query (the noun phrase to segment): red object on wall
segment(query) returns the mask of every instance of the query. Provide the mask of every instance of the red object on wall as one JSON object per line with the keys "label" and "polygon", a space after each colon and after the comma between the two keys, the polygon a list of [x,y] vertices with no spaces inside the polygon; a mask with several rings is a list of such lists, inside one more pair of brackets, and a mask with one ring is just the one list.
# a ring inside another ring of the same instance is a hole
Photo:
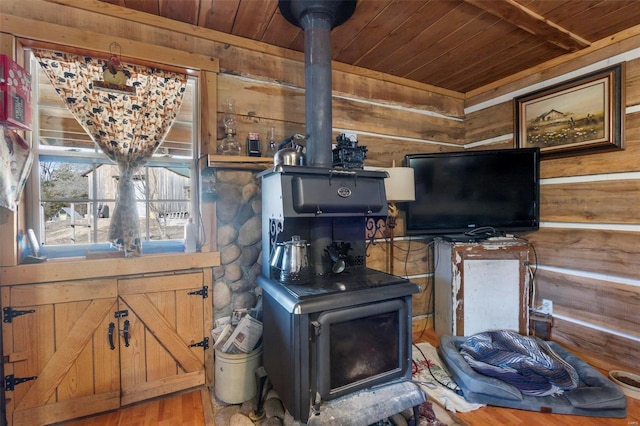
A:
{"label": "red object on wall", "polygon": [[32,117],[31,102],[31,75],[26,72],[22,67],[5,55],[0,55],[0,124],[6,127],[22,130],[31,130],[31,121]]}

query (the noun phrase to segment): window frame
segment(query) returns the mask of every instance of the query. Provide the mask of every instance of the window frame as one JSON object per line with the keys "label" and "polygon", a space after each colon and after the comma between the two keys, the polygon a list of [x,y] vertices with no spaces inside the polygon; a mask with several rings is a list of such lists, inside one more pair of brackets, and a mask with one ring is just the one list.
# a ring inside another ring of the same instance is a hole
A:
{"label": "window frame", "polygon": [[[191,118],[191,157],[167,157],[156,153],[139,172],[147,176],[150,167],[188,167],[190,171],[190,191],[189,198],[178,200],[149,199],[148,187],[145,191],[145,199],[138,201],[145,204],[145,229],[141,229],[144,239],[142,244],[144,253],[167,253],[184,251],[183,239],[149,240],[149,224],[151,220],[149,213],[149,205],[157,202],[168,201],[185,202],[189,204],[190,214],[197,227],[201,230],[202,220],[200,209],[199,184],[199,165],[201,157],[200,136],[200,86],[199,73],[193,70],[186,70],[188,84],[193,85],[191,100],[192,105]],[[38,241],[44,241],[45,218],[42,206],[40,171],[41,156],[48,156],[52,158],[75,160],[93,166],[95,171],[98,165],[105,164],[114,165],[96,145],[93,150],[77,152],[71,148],[66,149],[42,149],[39,143],[40,133],[38,80],[37,75],[32,81],[33,117],[32,122],[31,143],[34,160],[30,175],[25,188],[26,214],[25,220],[28,228],[33,229]],[[107,251],[114,250],[109,242],[95,242],[91,243],[57,244],[40,244],[44,255],[51,258],[82,257],[89,251]],[[110,199],[95,198],[97,179],[93,179],[94,197],[75,201],[93,205],[94,222],[97,218],[97,204],[103,201],[114,202]],[[25,62],[30,72],[40,66],[31,49],[24,48]],[[76,49],[70,48],[66,51],[64,46],[56,46],[56,50],[78,53]],[[148,66],[155,66],[159,68],[168,68],[160,63],[144,62]],[[23,247],[23,256],[30,253],[28,247]],[[98,230],[93,227],[94,238]],[[65,202],[75,200],[69,199],[60,199]]]}

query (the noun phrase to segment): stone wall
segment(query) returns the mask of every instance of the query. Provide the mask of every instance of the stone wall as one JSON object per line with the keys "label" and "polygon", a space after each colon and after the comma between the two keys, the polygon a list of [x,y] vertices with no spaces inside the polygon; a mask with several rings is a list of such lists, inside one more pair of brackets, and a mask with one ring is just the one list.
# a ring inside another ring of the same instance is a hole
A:
{"label": "stone wall", "polygon": [[215,170],[217,199],[216,206],[217,246],[221,256],[221,266],[214,268],[213,302],[214,306],[214,319],[229,316],[234,309],[254,307],[262,290],[256,285],[256,279],[261,270],[261,195],[260,182],[256,178],[257,171],[219,168]]}

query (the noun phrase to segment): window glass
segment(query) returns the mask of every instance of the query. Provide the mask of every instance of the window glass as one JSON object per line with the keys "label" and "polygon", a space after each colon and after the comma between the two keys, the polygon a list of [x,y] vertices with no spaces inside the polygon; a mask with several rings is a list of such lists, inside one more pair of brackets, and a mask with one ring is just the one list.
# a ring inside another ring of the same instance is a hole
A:
{"label": "window glass", "polygon": [[[37,112],[33,134],[36,159],[31,176],[31,203],[38,207],[29,209],[29,223],[34,229],[48,257],[67,256],[71,245],[87,249],[86,245],[109,247],[109,225],[117,195],[119,169],[96,146],[65,105],[32,55],[30,61]],[[194,159],[197,154],[194,143],[194,120],[197,95],[197,78],[189,77],[183,104],[164,141],[147,165],[139,170],[135,176],[137,207],[144,250],[145,242],[164,241],[166,250],[183,249],[176,242],[182,242],[185,226],[190,216],[196,217],[197,205],[193,197]],[[61,245],[66,248],[57,250]],[[165,251],[161,248],[153,251]]]}

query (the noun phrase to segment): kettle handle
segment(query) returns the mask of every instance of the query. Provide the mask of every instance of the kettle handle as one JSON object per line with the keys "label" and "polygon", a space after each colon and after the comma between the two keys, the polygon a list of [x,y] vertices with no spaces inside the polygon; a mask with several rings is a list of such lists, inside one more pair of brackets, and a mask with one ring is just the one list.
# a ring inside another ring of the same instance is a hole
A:
{"label": "kettle handle", "polygon": [[303,135],[299,134],[295,134],[280,142],[277,148],[278,150],[283,149],[286,145],[291,144],[293,148],[294,146],[294,140],[298,140],[306,138]]}

